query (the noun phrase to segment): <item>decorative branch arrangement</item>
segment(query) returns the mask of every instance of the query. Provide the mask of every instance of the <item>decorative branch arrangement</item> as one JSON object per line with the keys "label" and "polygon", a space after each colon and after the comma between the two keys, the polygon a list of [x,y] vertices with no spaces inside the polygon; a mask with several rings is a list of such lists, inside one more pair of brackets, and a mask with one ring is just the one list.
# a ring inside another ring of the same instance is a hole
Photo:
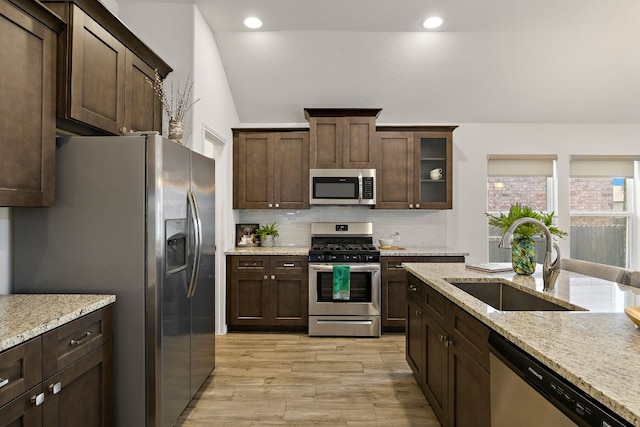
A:
{"label": "decorative branch arrangement", "polygon": [[168,115],[170,121],[183,121],[186,114],[201,99],[199,98],[190,103],[190,100],[193,87],[193,83],[188,76],[183,87],[179,81],[174,89],[173,81],[170,85],[170,93],[165,92],[164,83],[156,69],[154,72],[154,80],[146,78],[147,83],[151,85],[155,93],[162,102],[164,112]]}

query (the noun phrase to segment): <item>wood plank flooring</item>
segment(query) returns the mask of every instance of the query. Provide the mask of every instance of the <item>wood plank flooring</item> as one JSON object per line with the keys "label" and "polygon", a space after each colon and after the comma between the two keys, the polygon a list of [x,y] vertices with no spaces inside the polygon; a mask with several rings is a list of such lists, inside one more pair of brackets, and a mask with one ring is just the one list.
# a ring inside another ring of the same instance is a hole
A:
{"label": "wood plank flooring", "polygon": [[301,334],[260,334],[234,333],[216,337],[216,368],[179,420],[177,426],[185,427],[224,426],[264,426],[399,427],[411,426],[435,427],[440,425],[416,383],[405,360],[405,339],[403,335],[384,335],[379,338],[346,338],[312,337]]}

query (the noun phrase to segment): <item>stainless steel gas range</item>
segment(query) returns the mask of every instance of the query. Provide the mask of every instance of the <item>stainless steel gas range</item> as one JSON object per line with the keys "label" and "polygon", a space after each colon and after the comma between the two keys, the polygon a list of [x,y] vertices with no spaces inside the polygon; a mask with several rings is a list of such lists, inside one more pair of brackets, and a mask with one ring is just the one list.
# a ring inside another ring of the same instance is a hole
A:
{"label": "stainless steel gas range", "polygon": [[309,252],[309,336],[354,336],[379,337],[381,332],[381,293],[380,252],[373,244],[371,223],[311,223],[311,248]]}

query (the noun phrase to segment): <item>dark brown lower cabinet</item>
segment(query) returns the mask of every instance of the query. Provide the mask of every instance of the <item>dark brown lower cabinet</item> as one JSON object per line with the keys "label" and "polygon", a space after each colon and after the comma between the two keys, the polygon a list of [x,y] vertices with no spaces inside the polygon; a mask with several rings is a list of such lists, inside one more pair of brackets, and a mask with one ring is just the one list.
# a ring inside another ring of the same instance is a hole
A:
{"label": "dark brown lower cabinet", "polygon": [[407,289],[407,360],[419,385],[438,419],[443,426],[490,426],[489,366],[488,361],[489,353],[488,340],[489,330],[486,326],[417,278],[409,274]]}
{"label": "dark brown lower cabinet", "polygon": [[381,256],[381,280],[382,304],[381,311],[383,332],[400,333],[405,332],[406,297],[405,299],[407,284],[406,272],[402,267],[402,263],[460,263],[465,262],[465,256]]}
{"label": "dark brown lower cabinet", "polygon": [[239,256],[227,256],[227,324],[229,331],[305,331],[308,325],[308,260],[302,256]]}
{"label": "dark brown lower cabinet", "polygon": [[86,427],[90,426],[103,427],[112,425],[112,347],[111,308],[107,307],[77,319],[31,340],[0,353],[0,378],[6,379],[6,385],[0,387],[0,426]]}

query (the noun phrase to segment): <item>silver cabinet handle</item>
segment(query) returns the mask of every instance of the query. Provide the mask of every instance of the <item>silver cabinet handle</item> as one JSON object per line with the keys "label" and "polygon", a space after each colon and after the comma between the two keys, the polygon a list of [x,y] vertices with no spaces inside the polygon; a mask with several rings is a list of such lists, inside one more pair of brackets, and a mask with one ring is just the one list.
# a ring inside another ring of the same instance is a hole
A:
{"label": "silver cabinet handle", "polygon": [[81,344],[87,340],[91,336],[91,332],[87,331],[86,331],[83,337],[80,338],[76,340],[77,339],[71,339],[69,343],[70,346],[76,346]]}
{"label": "silver cabinet handle", "polygon": [[410,286],[409,284],[409,289],[413,292],[417,292],[417,288],[416,286],[411,284]]}
{"label": "silver cabinet handle", "polygon": [[273,206],[272,203],[269,203],[268,206],[270,208],[274,207]]}
{"label": "silver cabinet handle", "polygon": [[36,395],[33,395],[31,398],[31,403],[36,406],[37,406],[41,405],[44,401],[44,393],[40,393]]}
{"label": "silver cabinet handle", "polygon": [[1,378],[0,376],[0,389],[10,383],[8,378]]}
{"label": "silver cabinet handle", "polygon": [[276,203],[275,206],[277,208],[281,207],[280,206],[279,203]]}
{"label": "silver cabinet handle", "polygon": [[275,275],[271,275],[271,279],[274,280],[275,280],[276,276]]}
{"label": "silver cabinet handle", "polygon": [[402,265],[400,264],[396,264],[395,268],[399,268],[398,269],[402,268]]}
{"label": "silver cabinet handle", "polygon": [[265,280],[269,279],[268,278],[268,275],[264,275],[263,278]]}
{"label": "silver cabinet handle", "polygon": [[61,382],[58,382],[54,384],[50,384],[48,388],[50,393],[54,394],[58,394],[61,390],[62,387]]}
{"label": "silver cabinet handle", "polygon": [[414,205],[413,207],[413,204],[409,204],[409,208],[412,209],[413,209]]}
{"label": "silver cabinet handle", "polygon": [[286,267],[295,267],[295,263],[284,263],[283,266]]}
{"label": "silver cabinet handle", "polygon": [[415,206],[416,208],[420,208],[420,204],[416,204]]}

